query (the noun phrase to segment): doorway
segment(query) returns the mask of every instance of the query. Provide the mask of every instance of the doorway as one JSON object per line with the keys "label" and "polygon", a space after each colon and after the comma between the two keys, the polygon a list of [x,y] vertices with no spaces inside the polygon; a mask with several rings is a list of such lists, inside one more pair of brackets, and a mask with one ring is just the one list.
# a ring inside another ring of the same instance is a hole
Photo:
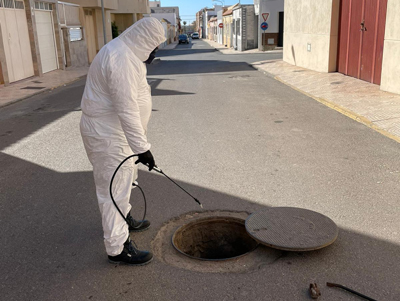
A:
{"label": "doorway", "polygon": [[387,4],[388,0],[342,0],[340,9],[339,32],[338,59],[338,65],[337,63],[338,72],[379,85],[381,81],[382,64]]}

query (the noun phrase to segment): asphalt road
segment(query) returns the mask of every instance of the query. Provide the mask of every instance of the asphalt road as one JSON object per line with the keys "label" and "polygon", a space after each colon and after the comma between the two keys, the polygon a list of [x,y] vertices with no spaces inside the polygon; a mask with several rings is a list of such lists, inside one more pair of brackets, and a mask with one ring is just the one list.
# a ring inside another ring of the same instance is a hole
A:
{"label": "asphalt road", "polygon": [[[199,39],[188,45],[178,45],[176,49],[159,51],[159,59],[148,70],[153,96],[153,112],[148,135],[157,164],[168,174],[201,200],[207,210],[245,211],[249,213],[275,206],[292,206],[314,210],[330,217],[339,225],[339,237],[333,245],[319,251],[299,253],[282,252],[274,259],[242,273],[202,273],[168,264],[158,258],[145,267],[112,266],[107,262],[102,239],[102,232],[91,169],[81,142],[78,125],[80,116],[79,105],[84,86],[83,80],[0,109],[0,234],[2,249],[0,256],[0,292],[2,300],[272,300],[309,300],[307,289],[310,282],[317,282],[321,288],[323,300],[360,300],[344,291],[326,287],[325,282],[340,283],[379,300],[400,300],[400,230],[399,213],[400,177],[399,144],[299,93],[249,66],[248,62],[279,58],[279,54],[224,55],[216,51]],[[194,202],[160,175],[142,169],[139,180],[148,197],[148,217],[152,223],[150,230],[132,236],[141,248],[148,250],[163,224],[186,213],[200,210]],[[135,204],[142,200],[134,194]],[[240,259],[229,264],[241,264]]]}

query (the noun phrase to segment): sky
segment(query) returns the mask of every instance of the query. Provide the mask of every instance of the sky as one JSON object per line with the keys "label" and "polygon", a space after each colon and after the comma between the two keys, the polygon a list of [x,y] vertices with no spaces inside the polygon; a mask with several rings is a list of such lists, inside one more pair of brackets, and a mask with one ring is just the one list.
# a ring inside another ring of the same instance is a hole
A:
{"label": "sky", "polygon": [[[223,1],[225,6],[229,6],[235,4],[239,2],[239,0],[222,0],[213,2],[212,0],[161,0],[161,6],[163,7],[174,6],[178,6],[181,19],[189,24],[196,20],[196,13],[201,9],[205,7],[211,8],[215,5],[220,5]],[[255,0],[240,0],[240,4],[253,4]]]}

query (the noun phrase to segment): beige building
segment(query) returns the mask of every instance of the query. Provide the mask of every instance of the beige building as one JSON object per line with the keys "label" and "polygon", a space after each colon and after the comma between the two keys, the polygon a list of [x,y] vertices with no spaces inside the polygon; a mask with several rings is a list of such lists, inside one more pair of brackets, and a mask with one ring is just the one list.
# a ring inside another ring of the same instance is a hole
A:
{"label": "beige building", "polygon": [[79,5],[65,2],[58,1],[58,17],[61,34],[60,33],[63,51],[63,60],[65,67],[74,66],[72,67],[88,66],[88,51],[86,41],[84,38],[84,29],[81,23],[83,12]]}
{"label": "beige building", "polygon": [[119,34],[136,22],[141,19],[142,19],[144,14],[149,14],[150,10],[149,1],[145,0],[118,0],[118,9],[111,12],[111,22],[115,22]]}
{"label": "beige building", "polygon": [[[81,11],[80,17],[80,21],[84,28],[85,32],[84,38],[85,36],[88,52],[88,59],[90,64],[98,52],[104,45],[103,24],[102,13],[101,0],[68,0],[68,2],[80,5]],[[118,0],[104,0],[105,17],[106,37],[106,41],[108,42],[112,40],[111,23],[111,10],[118,10]]]}
{"label": "beige building", "polygon": [[400,94],[400,28],[397,15],[400,10],[400,0],[361,0],[357,1],[343,0],[320,0],[316,1],[304,0],[285,0],[284,49],[283,59],[287,62],[298,66],[322,72],[337,72],[380,85],[382,90]]}
{"label": "beige building", "polygon": [[223,29],[224,27],[223,36],[223,45],[224,45],[229,48],[233,46],[233,34],[234,30],[233,25],[233,9],[239,5],[240,4],[236,4],[231,6],[222,14],[223,20]]}
{"label": "beige building", "polygon": [[64,69],[63,55],[64,51],[60,37],[60,29],[58,21],[57,8],[57,0],[40,1],[26,0],[0,0],[0,84],[7,84],[33,76],[33,75],[40,76],[44,73],[57,69]]}

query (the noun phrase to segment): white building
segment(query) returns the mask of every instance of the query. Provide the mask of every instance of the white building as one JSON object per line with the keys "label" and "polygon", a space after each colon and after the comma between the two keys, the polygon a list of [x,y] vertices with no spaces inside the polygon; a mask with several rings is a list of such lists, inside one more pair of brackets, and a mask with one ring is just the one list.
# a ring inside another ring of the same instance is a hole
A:
{"label": "white building", "polygon": [[224,11],[224,9],[221,9],[217,14],[217,22],[218,26],[217,33],[217,42],[222,45],[223,45],[223,36],[224,28],[219,26],[219,25],[223,24],[223,17],[222,15]]}
{"label": "white building", "polygon": [[[284,0],[254,0],[255,13],[258,17],[258,50],[264,50],[273,49],[278,46],[281,47],[283,46],[284,6]],[[261,28],[261,24],[265,21],[268,25],[268,29],[264,31]]]}
{"label": "white building", "polygon": [[157,7],[161,7],[161,1],[149,1],[149,6],[150,8]]}
{"label": "white building", "polygon": [[257,48],[258,44],[258,21],[255,14],[254,5],[239,5],[233,9],[233,47],[235,50],[242,51],[249,49]]}
{"label": "white building", "polygon": [[222,6],[220,5],[213,5],[215,6],[211,9],[204,8],[203,13],[202,23],[203,21],[202,28],[202,38],[208,38],[209,33],[208,30],[208,23],[210,19],[214,16],[217,16],[218,11],[222,10]]}

